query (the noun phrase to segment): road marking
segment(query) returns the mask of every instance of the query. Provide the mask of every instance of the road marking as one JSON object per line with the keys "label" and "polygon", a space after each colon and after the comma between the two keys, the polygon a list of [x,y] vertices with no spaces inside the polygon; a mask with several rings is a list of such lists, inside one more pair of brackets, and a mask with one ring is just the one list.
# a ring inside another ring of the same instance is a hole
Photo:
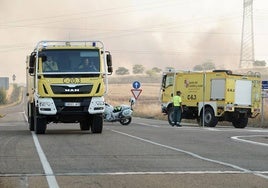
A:
{"label": "road marking", "polygon": [[145,142],[162,147],[176,151],[187,154],[193,157],[206,161],[222,165],[230,167],[243,172],[244,173],[248,173],[253,174],[260,177],[267,179],[268,179],[268,175],[264,175],[260,173],[255,172],[248,169],[243,168],[236,165],[220,161],[203,157],[199,155],[192,152],[191,152],[181,149],[166,145],[151,141],[151,140],[146,139],[132,135],[122,132],[111,129],[109,129],[113,132],[130,137],[141,141]]}
{"label": "road marking", "polygon": [[267,148],[268,144],[267,143],[257,142],[249,140],[243,139],[242,138],[258,137],[268,137],[268,135],[249,135],[245,136],[234,136],[230,138],[238,141],[243,142],[244,142],[257,145],[266,146]]}
{"label": "road marking", "polygon": [[97,173],[99,172],[93,173],[60,173],[56,175],[63,176],[80,176],[103,175],[161,175],[178,174],[246,174],[245,172],[237,171],[165,171],[167,172],[163,171],[153,172],[155,171],[150,172],[146,171],[147,172],[140,171],[142,172],[109,172]]}
{"label": "road marking", "polygon": [[137,123],[135,124],[142,125],[152,127],[159,127],[161,126],[155,125],[153,125],[145,123]]}
{"label": "road marking", "polygon": [[[56,179],[52,169],[43,151],[39,142],[38,138],[34,132],[35,131],[31,131],[34,143],[40,159],[42,165],[44,170],[45,174],[49,187],[50,188],[59,188],[59,186]],[[27,123],[27,119],[25,111],[24,113],[24,117]]]}
{"label": "road marking", "polygon": [[[53,175],[60,176],[84,176],[107,175],[159,175],[180,174],[184,175],[182,174],[249,174],[248,172],[236,171],[151,171],[153,172],[147,171],[130,171],[128,172],[87,172],[74,172],[60,173],[56,173]],[[0,177],[34,177],[43,176],[46,174],[0,174]],[[251,172],[262,174],[267,174],[268,172],[268,171],[253,171]]]}
{"label": "road marking", "polygon": [[36,135],[33,131],[31,132],[33,137],[34,143],[36,147],[38,154],[44,170],[49,187],[50,188],[59,188],[58,184],[52,169],[43,151]]}

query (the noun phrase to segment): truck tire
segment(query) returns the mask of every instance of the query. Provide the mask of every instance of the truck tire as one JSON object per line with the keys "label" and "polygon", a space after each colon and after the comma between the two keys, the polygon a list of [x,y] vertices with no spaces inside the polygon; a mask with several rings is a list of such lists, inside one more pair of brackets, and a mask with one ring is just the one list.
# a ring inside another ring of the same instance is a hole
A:
{"label": "truck tire", "polygon": [[248,122],[248,118],[246,117],[240,117],[232,121],[233,126],[236,128],[245,128],[247,126]]}
{"label": "truck tire", "polygon": [[[174,124],[173,120],[174,112],[174,108],[172,107],[171,106],[168,110],[168,121],[171,126],[175,125]],[[180,122],[182,119],[182,115],[181,113],[181,117]]]}
{"label": "truck tire", "polygon": [[30,131],[34,131],[34,107],[33,103],[28,103],[28,110],[27,108],[28,112],[28,119],[29,129]]}
{"label": "truck tire", "polygon": [[35,108],[34,113],[34,130],[36,134],[45,134],[45,133],[47,126],[47,122],[45,118],[46,117],[39,116],[38,111],[37,113],[37,108]]}
{"label": "truck tire", "polygon": [[[219,120],[215,117],[214,110],[210,107],[206,107],[205,110],[204,118],[204,122],[205,126],[210,127],[215,127],[217,125],[218,121]],[[200,114],[200,125],[202,125],[203,121],[203,109]]]}
{"label": "truck tire", "polygon": [[45,134],[46,129],[47,127],[47,123],[45,118],[43,117],[38,116],[36,117],[35,118],[35,122],[34,126],[35,124],[34,130],[35,128],[35,133],[38,134]]}
{"label": "truck tire", "polygon": [[80,121],[80,130],[82,131],[86,131],[90,130],[90,128],[92,125],[92,119],[93,121],[92,117],[90,117],[84,120]]}
{"label": "truck tire", "polygon": [[91,131],[91,132],[95,134],[95,133],[99,134],[102,133],[103,125],[103,118],[102,114],[98,115],[100,114],[96,115],[94,115],[92,120]]}

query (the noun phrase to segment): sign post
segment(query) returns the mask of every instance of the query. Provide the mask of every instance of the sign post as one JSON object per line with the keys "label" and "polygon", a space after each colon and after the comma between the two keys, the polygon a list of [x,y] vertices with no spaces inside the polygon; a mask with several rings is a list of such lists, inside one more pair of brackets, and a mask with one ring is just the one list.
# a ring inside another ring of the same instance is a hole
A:
{"label": "sign post", "polygon": [[137,100],[140,95],[142,91],[142,89],[140,89],[141,84],[139,83],[141,82],[135,81],[132,83],[133,90],[132,88],[131,91],[135,99]]}
{"label": "sign post", "polygon": [[264,119],[264,98],[268,98],[268,80],[263,80],[262,83],[262,110],[261,121],[261,125],[263,125]]}

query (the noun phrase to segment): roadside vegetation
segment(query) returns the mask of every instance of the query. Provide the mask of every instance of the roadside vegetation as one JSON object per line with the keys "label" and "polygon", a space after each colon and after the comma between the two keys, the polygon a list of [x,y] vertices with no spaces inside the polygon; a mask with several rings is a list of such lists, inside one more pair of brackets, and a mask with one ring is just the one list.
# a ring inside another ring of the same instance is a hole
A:
{"label": "roadside vegetation", "polygon": [[14,84],[10,85],[10,86],[9,90],[0,89],[0,107],[3,106],[8,105],[13,103],[17,103],[21,99],[22,95],[22,87],[17,85],[18,84]]}
{"label": "roadside vegetation", "polygon": [[0,91],[0,105],[6,104],[7,102],[7,94],[5,89],[1,88]]}

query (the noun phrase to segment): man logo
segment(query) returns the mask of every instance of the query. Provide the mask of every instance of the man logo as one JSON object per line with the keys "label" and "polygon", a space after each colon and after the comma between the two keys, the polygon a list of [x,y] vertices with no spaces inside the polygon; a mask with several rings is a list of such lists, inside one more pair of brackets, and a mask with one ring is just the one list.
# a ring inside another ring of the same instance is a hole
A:
{"label": "man logo", "polygon": [[63,78],[63,83],[70,84],[76,84],[81,83],[81,78]]}
{"label": "man logo", "polygon": [[79,92],[81,90],[77,89],[64,89],[65,92]]}

